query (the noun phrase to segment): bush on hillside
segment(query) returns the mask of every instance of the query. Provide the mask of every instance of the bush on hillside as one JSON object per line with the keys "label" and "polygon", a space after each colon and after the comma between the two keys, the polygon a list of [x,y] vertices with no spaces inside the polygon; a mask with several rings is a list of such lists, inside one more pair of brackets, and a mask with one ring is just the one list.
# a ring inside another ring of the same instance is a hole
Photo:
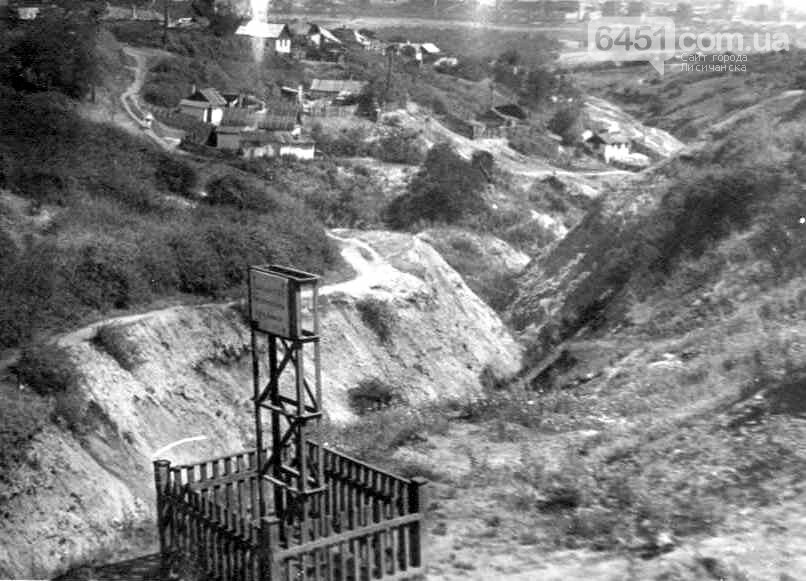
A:
{"label": "bush on hillside", "polygon": [[385,162],[418,165],[424,161],[426,155],[423,147],[419,141],[417,132],[412,131],[405,131],[384,137],[375,143],[373,150],[373,156]]}
{"label": "bush on hillside", "polygon": [[247,209],[262,212],[273,212],[280,208],[272,190],[260,191],[251,183],[232,174],[228,174],[211,179],[206,186],[207,197],[204,199],[209,203],[215,205],[227,205],[234,206],[242,210]]}
{"label": "bush on hillside", "polygon": [[348,390],[348,400],[350,407],[354,409],[358,414],[364,414],[370,411],[376,411],[390,406],[402,400],[398,389],[388,384],[377,378],[360,380],[358,386]]}
{"label": "bush on hillside", "polygon": [[114,358],[121,367],[130,372],[147,360],[143,354],[140,345],[136,342],[129,339],[126,333],[125,326],[107,324],[99,327],[93,340],[94,344]]}
{"label": "bush on hillside", "polygon": [[87,94],[92,86],[98,79],[98,57],[96,53],[96,24],[81,13],[64,12],[59,9],[46,10],[34,20],[25,22],[6,32],[5,51],[0,46],[0,82],[24,91],[58,91],[70,97],[80,98]]}
{"label": "bush on hillside", "polygon": [[156,175],[158,182],[168,191],[175,194],[183,196],[187,196],[191,195],[199,180],[196,170],[188,163],[180,159],[166,156],[159,161],[157,165]]}
{"label": "bush on hillside", "polygon": [[397,320],[397,316],[390,304],[385,301],[375,298],[366,298],[357,301],[356,306],[361,318],[362,322],[375,333],[380,340],[385,343],[391,339]]}
{"label": "bush on hillside", "polygon": [[454,223],[470,216],[483,214],[488,210],[481,193],[485,180],[484,174],[476,167],[464,160],[447,144],[433,146],[429,152],[420,170],[411,181],[408,192],[392,201],[386,209],[386,221],[394,228],[407,228],[421,221],[432,222]]}
{"label": "bush on hillside", "polygon": [[564,145],[573,145],[578,141],[582,130],[582,115],[580,107],[576,105],[570,105],[560,109],[550,120],[548,126],[550,130],[560,136]]}
{"label": "bush on hillside", "polygon": [[[48,423],[49,401],[27,390],[15,391],[9,394],[4,394],[3,404],[0,408],[0,463],[0,484],[20,487],[21,483],[15,469],[20,462],[27,461],[32,469],[37,470],[41,468],[36,457],[28,454],[33,439]],[[35,490],[35,485],[31,485],[31,491]]]}
{"label": "bush on hillside", "polygon": [[741,171],[719,170],[714,172],[708,171],[689,180],[681,180],[664,198],[659,212],[643,225],[638,235],[648,243],[642,256],[651,258],[649,266],[654,270],[670,272],[680,258],[686,256],[699,257],[716,242],[732,232],[745,229],[750,226],[762,203],[781,191],[784,177],[773,168],[750,168]]}
{"label": "bush on hillside", "polygon": [[16,366],[16,371],[21,382],[30,387],[37,393],[41,395],[48,395],[66,391],[74,388],[81,379],[80,373],[71,359],[68,351],[64,348],[52,343],[47,343],[39,345],[30,345],[25,347]]}
{"label": "bush on hillside", "polygon": [[16,244],[8,233],[0,225],[0,272],[7,272],[7,268],[15,261],[18,255],[18,250]]}
{"label": "bush on hillside", "polygon": [[321,124],[314,124],[312,128],[312,138],[317,142],[317,150],[327,155],[338,157],[363,157],[372,155],[372,148],[366,141],[367,136],[365,130],[361,127],[342,128],[338,133],[334,135],[323,131]]}

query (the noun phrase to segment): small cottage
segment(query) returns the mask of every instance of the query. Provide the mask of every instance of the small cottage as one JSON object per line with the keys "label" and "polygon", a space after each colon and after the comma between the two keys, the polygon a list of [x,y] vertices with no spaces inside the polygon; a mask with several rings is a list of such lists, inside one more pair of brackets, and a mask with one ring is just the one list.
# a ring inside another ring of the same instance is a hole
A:
{"label": "small cottage", "polygon": [[599,153],[608,164],[614,161],[624,161],[630,159],[630,147],[631,143],[629,138],[623,134],[604,132],[596,132],[586,131],[583,135],[583,140],[586,145],[595,152]]}
{"label": "small cottage", "polygon": [[342,41],[334,35],[331,31],[324,27],[317,24],[311,24],[308,31],[307,38],[310,43],[318,48],[326,48],[330,45],[341,45]]}
{"label": "small cottage", "polygon": [[235,34],[264,40],[265,46],[271,53],[287,55],[291,53],[291,33],[286,24],[260,22],[256,20],[251,20],[237,29]]}
{"label": "small cottage", "polygon": [[216,89],[212,88],[196,90],[195,86],[190,95],[186,98],[181,100],[179,104],[179,109],[182,113],[195,118],[203,122],[218,126],[221,122],[224,114],[224,110],[228,107],[228,102]]}
{"label": "small cottage", "polygon": [[424,43],[420,45],[421,61],[427,63],[432,63],[439,59],[441,55],[441,51],[435,44],[431,43]]}

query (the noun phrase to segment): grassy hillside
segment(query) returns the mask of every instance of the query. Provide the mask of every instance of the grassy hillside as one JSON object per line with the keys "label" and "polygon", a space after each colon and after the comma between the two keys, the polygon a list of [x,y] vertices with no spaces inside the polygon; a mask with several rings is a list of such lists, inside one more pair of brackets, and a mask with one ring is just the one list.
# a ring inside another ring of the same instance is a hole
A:
{"label": "grassy hillside", "polygon": [[724,73],[720,72],[670,72],[661,78],[651,67],[642,65],[608,68],[597,66],[588,71],[584,69],[576,70],[575,77],[584,89],[616,103],[646,123],[668,131],[686,141],[695,140],[706,127],[721,118],[787,90],[806,88],[806,77],[803,72],[806,56],[803,50],[795,49],[789,52],[748,55],[747,72]]}
{"label": "grassy hillside", "polygon": [[21,91],[0,87],[0,115],[5,121],[0,140],[0,235],[4,240],[2,258],[5,274],[0,282],[0,344],[6,347],[20,344],[44,330],[61,330],[89,317],[97,317],[110,310],[137,308],[172,296],[189,295],[207,298],[242,292],[243,270],[249,263],[286,262],[321,273],[334,263],[336,255],[313,213],[295,199],[261,185],[260,181],[234,168],[218,165],[220,175],[233,174],[230,183],[249,203],[211,195],[213,205],[183,198],[215,184],[208,171],[207,183],[199,183],[200,166],[189,157],[178,158],[159,152],[153,146],[112,126],[89,122],[78,115],[75,102],[58,92]]}

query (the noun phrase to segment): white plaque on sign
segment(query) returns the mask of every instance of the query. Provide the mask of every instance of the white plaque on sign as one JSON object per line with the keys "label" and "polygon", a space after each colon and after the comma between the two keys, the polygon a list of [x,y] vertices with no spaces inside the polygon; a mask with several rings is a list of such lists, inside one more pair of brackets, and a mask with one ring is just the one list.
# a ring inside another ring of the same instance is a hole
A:
{"label": "white plaque on sign", "polygon": [[290,336],[290,311],[288,291],[288,279],[258,270],[250,270],[250,312],[252,321],[256,324],[258,329],[264,332],[286,337]]}

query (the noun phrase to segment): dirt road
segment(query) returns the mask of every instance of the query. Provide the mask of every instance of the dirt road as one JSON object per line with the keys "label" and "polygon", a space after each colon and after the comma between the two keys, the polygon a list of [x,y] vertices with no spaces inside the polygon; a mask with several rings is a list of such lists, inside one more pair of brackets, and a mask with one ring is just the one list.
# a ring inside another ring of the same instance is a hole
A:
{"label": "dirt road", "polygon": [[135,110],[136,107],[139,111],[137,99],[145,81],[148,59],[165,53],[152,49],[135,48],[128,46],[123,46],[124,53],[135,61],[135,66],[129,68],[133,70],[135,76],[133,81],[120,97],[121,104],[132,122],[140,129],[143,134],[163,149],[167,151],[174,151],[177,144],[166,141],[154,132]]}

